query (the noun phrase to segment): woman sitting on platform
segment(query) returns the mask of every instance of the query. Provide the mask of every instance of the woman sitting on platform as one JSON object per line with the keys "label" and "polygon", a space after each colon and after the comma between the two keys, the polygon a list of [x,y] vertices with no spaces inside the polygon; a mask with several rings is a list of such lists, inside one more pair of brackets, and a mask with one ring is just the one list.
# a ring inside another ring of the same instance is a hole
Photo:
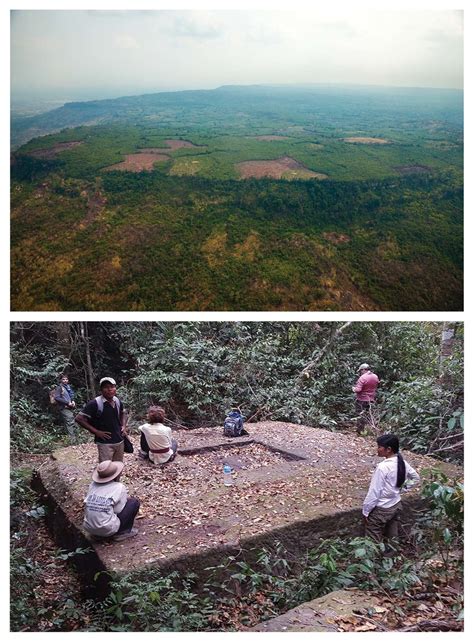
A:
{"label": "woman sitting on platform", "polygon": [[178,444],[176,440],[172,438],[171,428],[163,424],[165,417],[165,412],[163,408],[159,406],[151,406],[148,411],[147,416],[147,422],[139,427],[141,433],[139,458],[144,459],[148,459],[155,464],[164,464],[170,462],[175,458]]}

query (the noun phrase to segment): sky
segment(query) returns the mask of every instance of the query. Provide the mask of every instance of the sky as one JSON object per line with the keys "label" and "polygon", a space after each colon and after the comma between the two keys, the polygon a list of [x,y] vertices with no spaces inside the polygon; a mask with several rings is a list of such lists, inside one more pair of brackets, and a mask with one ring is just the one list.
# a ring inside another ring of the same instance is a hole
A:
{"label": "sky", "polygon": [[228,84],[293,83],[344,83],[396,86],[463,88],[463,12],[446,10],[380,10],[364,8],[357,10],[346,8],[320,10],[184,10],[140,11],[122,10],[14,10],[11,14],[11,84],[12,98],[37,94],[51,98],[80,97],[92,98],[183,89],[209,89]]}

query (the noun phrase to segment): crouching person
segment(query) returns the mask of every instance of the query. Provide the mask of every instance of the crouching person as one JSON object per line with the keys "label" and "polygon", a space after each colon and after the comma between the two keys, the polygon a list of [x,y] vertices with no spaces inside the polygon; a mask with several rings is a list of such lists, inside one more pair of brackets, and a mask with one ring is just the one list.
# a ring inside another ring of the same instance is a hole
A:
{"label": "crouching person", "polygon": [[85,502],[85,512],[83,526],[86,531],[92,535],[106,538],[113,537],[114,541],[120,541],[137,535],[138,530],[133,528],[134,520],[138,512],[140,504],[138,499],[128,496],[126,487],[118,481],[124,466],[123,462],[107,460],[98,464],[92,475],[93,480],[89,487]]}
{"label": "crouching person", "polygon": [[172,438],[171,428],[163,424],[165,417],[165,412],[163,408],[159,406],[151,406],[148,411],[147,416],[147,422],[138,428],[141,432],[139,457],[143,459],[149,458],[152,463],[159,464],[164,464],[170,462],[175,458],[178,444],[176,440]]}

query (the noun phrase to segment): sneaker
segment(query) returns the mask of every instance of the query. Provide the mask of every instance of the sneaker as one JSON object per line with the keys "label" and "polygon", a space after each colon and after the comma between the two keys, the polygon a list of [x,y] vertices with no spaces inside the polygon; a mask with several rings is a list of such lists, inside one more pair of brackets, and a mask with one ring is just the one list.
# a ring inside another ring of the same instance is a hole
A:
{"label": "sneaker", "polygon": [[138,529],[134,528],[133,527],[130,531],[126,531],[116,535],[113,537],[113,541],[118,542],[122,541],[129,538],[136,536],[138,533]]}

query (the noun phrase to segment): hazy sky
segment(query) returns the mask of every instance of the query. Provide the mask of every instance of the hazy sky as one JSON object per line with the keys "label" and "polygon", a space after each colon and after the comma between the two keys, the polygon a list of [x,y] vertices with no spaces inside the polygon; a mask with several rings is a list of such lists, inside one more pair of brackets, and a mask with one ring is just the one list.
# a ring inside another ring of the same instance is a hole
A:
{"label": "hazy sky", "polygon": [[461,88],[463,84],[463,13],[459,11],[380,11],[364,9],[353,13],[348,10],[320,12],[301,9],[297,11],[101,11],[13,11],[11,15],[11,84],[13,96],[28,91],[37,91],[44,95],[74,94],[83,90],[92,96],[117,95],[173,89],[213,88],[225,84],[282,83],[342,83]]}

